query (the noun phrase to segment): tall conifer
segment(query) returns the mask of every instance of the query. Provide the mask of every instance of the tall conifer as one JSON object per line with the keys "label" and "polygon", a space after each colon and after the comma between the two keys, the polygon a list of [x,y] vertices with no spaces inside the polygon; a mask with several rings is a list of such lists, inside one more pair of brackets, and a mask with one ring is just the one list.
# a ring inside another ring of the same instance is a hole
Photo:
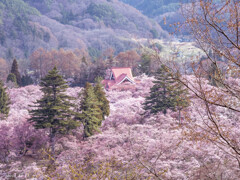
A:
{"label": "tall conifer", "polygon": [[155,81],[153,81],[154,85],[151,89],[150,94],[148,97],[146,97],[144,104],[143,103],[145,112],[149,112],[152,114],[157,114],[158,112],[162,112],[165,114],[167,113],[167,109],[174,110],[175,108],[175,106],[173,102],[173,85],[175,81],[172,78],[168,68],[164,65],[162,65],[161,68],[159,68],[155,74]]}
{"label": "tall conifer", "polygon": [[6,87],[5,89],[4,85],[2,81],[0,81],[0,120],[2,120],[6,118],[8,116],[10,108],[9,107],[10,102],[9,97],[6,91]]}
{"label": "tall conifer", "polygon": [[99,127],[101,123],[102,119],[102,113],[100,108],[100,104],[94,92],[94,88],[93,87],[90,83],[86,83],[85,88],[81,96],[80,108],[78,113],[76,117],[76,119],[81,121],[84,127],[84,138],[90,137],[90,136],[94,135],[95,132],[100,132]]}
{"label": "tall conifer", "polygon": [[189,106],[190,102],[188,96],[188,91],[181,82],[176,81],[174,75],[175,76],[179,77],[177,79],[179,79],[180,73],[178,72],[174,74],[164,65],[162,65],[157,71],[155,75],[155,81],[153,81],[154,85],[151,89],[150,94],[145,100],[144,105],[143,103],[144,107],[145,113],[149,112],[152,114],[157,114],[158,112],[162,112],[165,114],[167,113],[167,109],[174,111],[178,111],[179,113],[178,119],[180,124],[181,112],[181,110]]}
{"label": "tall conifer", "polygon": [[107,115],[108,117],[110,113],[110,107],[108,99],[107,100],[106,95],[104,91],[103,87],[101,83],[101,79],[97,79],[97,82],[94,88],[94,92],[99,102],[99,106],[101,110],[101,117],[103,121]]}
{"label": "tall conifer", "polygon": [[21,76],[18,69],[18,64],[16,60],[17,59],[14,59],[12,65],[11,69],[11,73],[15,75],[16,77],[17,85],[19,85],[20,87],[21,83]]}
{"label": "tall conifer", "polygon": [[[189,106],[190,104],[189,94],[188,89],[184,87],[184,85],[180,82],[176,81],[175,86],[174,84],[173,95],[173,103],[175,107],[175,111],[176,109],[179,113],[178,117],[179,125],[181,122],[181,113],[182,109],[183,109]],[[179,77],[176,79],[180,79],[180,74],[178,73],[175,75]]]}
{"label": "tall conifer", "polygon": [[32,116],[29,121],[34,123],[35,128],[40,129],[49,129],[49,135],[51,148],[51,152],[53,157],[55,156],[55,139],[56,135],[65,134],[78,126],[77,122],[74,118],[75,113],[71,109],[74,105],[70,102],[73,98],[65,94],[66,90],[68,87],[60,74],[55,66],[42,80],[40,84],[43,95],[41,99],[36,102],[36,109],[29,112]]}

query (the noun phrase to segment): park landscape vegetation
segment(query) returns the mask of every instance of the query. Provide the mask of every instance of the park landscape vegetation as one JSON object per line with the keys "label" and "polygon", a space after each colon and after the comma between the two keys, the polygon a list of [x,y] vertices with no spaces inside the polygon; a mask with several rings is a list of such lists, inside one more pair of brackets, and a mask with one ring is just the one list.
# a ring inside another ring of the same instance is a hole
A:
{"label": "park landscape vegetation", "polygon": [[[240,175],[240,154],[239,125],[240,101],[239,57],[240,53],[239,40],[239,2],[234,0],[222,1],[207,0],[182,5],[181,9],[185,20],[181,23],[175,23],[177,30],[187,27],[197,46],[204,52],[205,56],[200,58],[199,63],[181,63],[173,61],[175,54],[169,59],[162,57],[159,53],[162,47],[156,44],[141,51],[129,50],[125,52],[115,53],[113,49],[109,49],[97,58],[93,58],[84,50],[53,50],[37,49],[29,58],[32,71],[29,75],[26,71],[21,75],[17,59],[13,60],[10,73],[0,67],[1,78],[7,83],[0,82],[0,178],[29,179],[33,178],[42,179],[237,179]],[[136,82],[135,88],[122,91],[105,91],[100,82],[99,76],[103,77],[105,70],[115,66],[128,66],[132,68]],[[107,8],[117,23],[119,18],[114,11],[104,6],[91,4],[87,11],[99,16],[99,8]],[[74,12],[65,14],[63,19],[57,20],[67,24],[72,23]],[[104,15],[101,16],[111,27],[111,23]],[[143,1],[136,6],[141,9],[145,1]],[[67,81],[70,77],[73,88],[69,86]],[[0,62],[4,65],[6,62],[3,58]],[[164,11],[156,9],[155,13]],[[175,8],[179,5],[170,5]],[[134,2],[128,1],[129,5]]]}

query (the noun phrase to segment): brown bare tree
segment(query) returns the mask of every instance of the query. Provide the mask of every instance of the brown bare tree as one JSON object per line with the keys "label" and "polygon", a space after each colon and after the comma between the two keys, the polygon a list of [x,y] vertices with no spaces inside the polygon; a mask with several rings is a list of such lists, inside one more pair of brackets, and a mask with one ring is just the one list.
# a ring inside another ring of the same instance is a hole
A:
{"label": "brown bare tree", "polygon": [[79,73],[81,66],[82,62],[82,58],[85,53],[79,50],[75,50],[74,52],[70,50],[63,50],[65,49],[47,51],[41,48],[37,50],[31,55],[30,60],[31,68],[35,71],[37,78],[41,78],[45,76],[49,70],[50,70],[55,66],[59,69],[61,73],[65,78],[74,77]]}
{"label": "brown bare tree", "polygon": [[[198,128],[203,132],[201,136],[205,139],[213,143],[231,157],[237,160],[240,169],[240,142],[236,132],[236,126],[240,126],[238,115],[235,119],[229,115],[230,122],[225,121],[218,110],[221,108],[223,112],[231,112],[237,115],[240,111],[240,78],[240,49],[239,42],[240,36],[239,32],[240,24],[240,2],[236,0],[227,0],[216,3],[212,0],[200,0],[198,3],[194,2],[190,4],[182,6],[182,12],[185,19],[185,23],[182,27],[188,27],[198,47],[202,49],[211,65],[206,68],[202,66],[200,72],[194,68],[195,83],[193,83],[186,78],[178,79],[177,80],[183,83],[201,102],[205,108],[205,116],[201,117],[204,122],[202,126],[197,126],[189,125],[193,133]],[[202,76],[203,73],[207,73],[211,67],[214,68],[214,75],[210,77],[221,86],[209,88],[206,84],[206,80]],[[186,118],[191,121],[190,117]]]}

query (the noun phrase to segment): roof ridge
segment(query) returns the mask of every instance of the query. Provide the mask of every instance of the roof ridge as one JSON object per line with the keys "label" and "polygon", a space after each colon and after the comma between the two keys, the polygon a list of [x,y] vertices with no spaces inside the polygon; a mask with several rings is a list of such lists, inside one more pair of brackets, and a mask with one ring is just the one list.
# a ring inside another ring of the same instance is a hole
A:
{"label": "roof ridge", "polygon": [[113,67],[110,69],[123,69],[130,68],[131,70],[131,67]]}

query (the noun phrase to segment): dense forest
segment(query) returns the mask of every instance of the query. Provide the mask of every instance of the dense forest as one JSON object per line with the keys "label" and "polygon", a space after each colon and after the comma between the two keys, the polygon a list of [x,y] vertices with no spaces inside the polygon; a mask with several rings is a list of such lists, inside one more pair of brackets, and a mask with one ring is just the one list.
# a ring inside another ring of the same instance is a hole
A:
{"label": "dense forest", "polygon": [[[129,4],[137,9],[145,15],[153,19],[159,23],[163,29],[169,32],[176,32],[174,31],[175,27],[170,26],[177,22],[181,22],[184,20],[180,11],[182,5],[193,2],[194,1],[188,0],[144,0],[140,1],[134,0],[120,0],[125,3]],[[175,33],[175,35],[181,35],[176,33]]]}
{"label": "dense forest", "polygon": [[[66,1],[53,1],[15,0],[11,1],[3,0],[0,5],[1,11],[0,37],[1,41],[1,57],[8,59],[13,57],[22,58],[28,58],[33,51],[41,47],[49,50],[54,48],[55,49],[65,48],[70,49],[83,49],[89,52],[93,56],[98,56],[101,51],[113,46],[117,53],[123,51],[139,46],[132,38],[152,38],[153,36],[164,38],[168,38],[168,33],[164,31],[157,23],[151,20],[132,7],[117,1],[79,1],[74,1],[70,0]],[[152,32],[158,32],[157,35]]]}
{"label": "dense forest", "polygon": [[144,0],[140,1],[134,0],[120,0],[123,2],[127,3],[131,5],[142,12],[144,14],[150,17],[155,17],[155,16],[164,14],[164,13],[177,11],[182,3],[189,3],[192,1],[188,0]]}

